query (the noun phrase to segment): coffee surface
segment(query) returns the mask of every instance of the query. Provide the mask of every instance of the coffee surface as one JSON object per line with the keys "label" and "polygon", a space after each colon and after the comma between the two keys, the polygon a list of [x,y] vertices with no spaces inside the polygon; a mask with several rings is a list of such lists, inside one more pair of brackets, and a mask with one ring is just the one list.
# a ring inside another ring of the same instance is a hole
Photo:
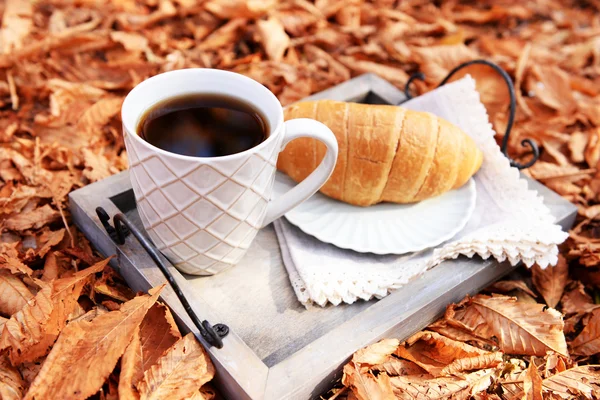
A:
{"label": "coffee surface", "polygon": [[268,138],[269,128],[266,118],[251,105],[239,99],[222,95],[206,94],[191,94],[163,100],[147,110],[141,119],[137,129],[139,136],[151,144],[166,151],[188,156],[205,157],[219,157],[242,152],[256,146]]}

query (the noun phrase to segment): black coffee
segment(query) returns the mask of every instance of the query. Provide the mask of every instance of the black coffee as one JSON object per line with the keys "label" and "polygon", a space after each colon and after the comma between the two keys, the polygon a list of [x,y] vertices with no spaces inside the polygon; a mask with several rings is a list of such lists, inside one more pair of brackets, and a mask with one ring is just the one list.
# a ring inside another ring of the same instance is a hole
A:
{"label": "black coffee", "polygon": [[269,127],[266,119],[251,105],[237,98],[213,94],[191,94],[167,99],[154,105],[142,117],[138,126],[138,133],[144,140],[157,147],[170,152],[188,156],[207,157],[223,156],[242,152],[258,145],[268,137]]}

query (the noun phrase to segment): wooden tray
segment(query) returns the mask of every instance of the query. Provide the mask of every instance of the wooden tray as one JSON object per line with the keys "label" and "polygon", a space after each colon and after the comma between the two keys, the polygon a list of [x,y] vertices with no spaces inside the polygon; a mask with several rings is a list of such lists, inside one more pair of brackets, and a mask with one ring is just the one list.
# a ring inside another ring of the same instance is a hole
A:
{"label": "wooden tray", "polygon": [[[184,275],[170,267],[198,316],[214,324],[223,323],[231,327],[222,349],[211,347],[209,351],[217,369],[216,383],[223,394],[232,399],[312,399],[327,390],[340,375],[342,365],[356,350],[385,337],[404,339],[428,325],[443,313],[447,304],[461,300],[466,294],[474,294],[512,270],[509,264],[486,260],[461,258],[446,262],[427,272],[407,286],[378,301],[361,302],[335,307],[305,309],[296,298],[283,265],[277,240],[271,225],[260,231],[250,250],[239,265],[216,276],[202,277]],[[134,290],[147,290],[164,282],[165,278],[136,240],[130,236],[124,245],[117,248],[106,233],[96,216],[95,207],[102,206],[110,216],[122,211],[141,228],[128,173],[124,172],[70,193],[70,204],[74,221],[104,256],[117,254],[113,264]],[[372,74],[366,74],[310,97],[383,104],[398,104],[405,99],[404,94],[389,83]],[[532,188],[537,189],[559,223],[566,229],[570,228],[576,215],[576,207],[535,181],[529,181]],[[166,287],[162,298],[172,309],[183,331],[198,332],[171,289]]]}

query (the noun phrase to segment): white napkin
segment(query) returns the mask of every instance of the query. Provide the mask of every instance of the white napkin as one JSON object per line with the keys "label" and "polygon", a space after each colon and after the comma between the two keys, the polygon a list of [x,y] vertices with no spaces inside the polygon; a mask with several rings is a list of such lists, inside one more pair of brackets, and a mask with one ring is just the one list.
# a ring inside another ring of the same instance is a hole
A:
{"label": "white napkin", "polygon": [[335,305],[354,302],[358,299],[368,300],[374,297],[380,298],[399,288],[423,272],[447,259],[455,258],[462,254],[471,257],[476,254],[484,258],[492,256],[499,261],[509,260],[512,265],[522,261],[528,266],[537,263],[543,268],[557,263],[558,245],[569,236],[555,222],[553,217],[535,190],[528,190],[526,181],[520,178],[519,171],[511,166],[494,139],[494,132],[475,86],[475,82],[469,75],[461,79],[406,102],[402,106],[413,110],[428,111],[457,125],[472,137],[484,154],[484,160],[481,168],[475,176],[477,191],[476,209],[465,228],[454,237],[437,248],[401,256],[395,255],[381,256],[344,250],[322,242],[302,232],[283,218],[274,222],[285,266],[299,301],[306,306],[314,303],[324,307],[329,302]]}

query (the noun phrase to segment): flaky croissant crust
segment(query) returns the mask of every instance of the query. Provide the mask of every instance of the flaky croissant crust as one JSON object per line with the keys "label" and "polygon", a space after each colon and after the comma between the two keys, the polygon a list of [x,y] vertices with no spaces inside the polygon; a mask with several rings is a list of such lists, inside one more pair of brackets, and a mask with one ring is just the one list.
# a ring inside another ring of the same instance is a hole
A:
{"label": "flaky croissant crust", "polygon": [[[285,110],[285,119],[310,118],[318,120],[328,126],[336,136],[339,146],[337,164],[332,175],[320,191],[329,197],[359,206],[369,206],[380,202],[411,203],[434,197],[465,184],[481,166],[483,155],[471,138],[456,126],[430,113],[413,111],[396,106],[360,104],[325,100],[296,103]],[[314,139],[302,138],[292,141],[279,156],[277,167],[297,182],[302,181],[318,166],[325,154],[325,146]]]}

